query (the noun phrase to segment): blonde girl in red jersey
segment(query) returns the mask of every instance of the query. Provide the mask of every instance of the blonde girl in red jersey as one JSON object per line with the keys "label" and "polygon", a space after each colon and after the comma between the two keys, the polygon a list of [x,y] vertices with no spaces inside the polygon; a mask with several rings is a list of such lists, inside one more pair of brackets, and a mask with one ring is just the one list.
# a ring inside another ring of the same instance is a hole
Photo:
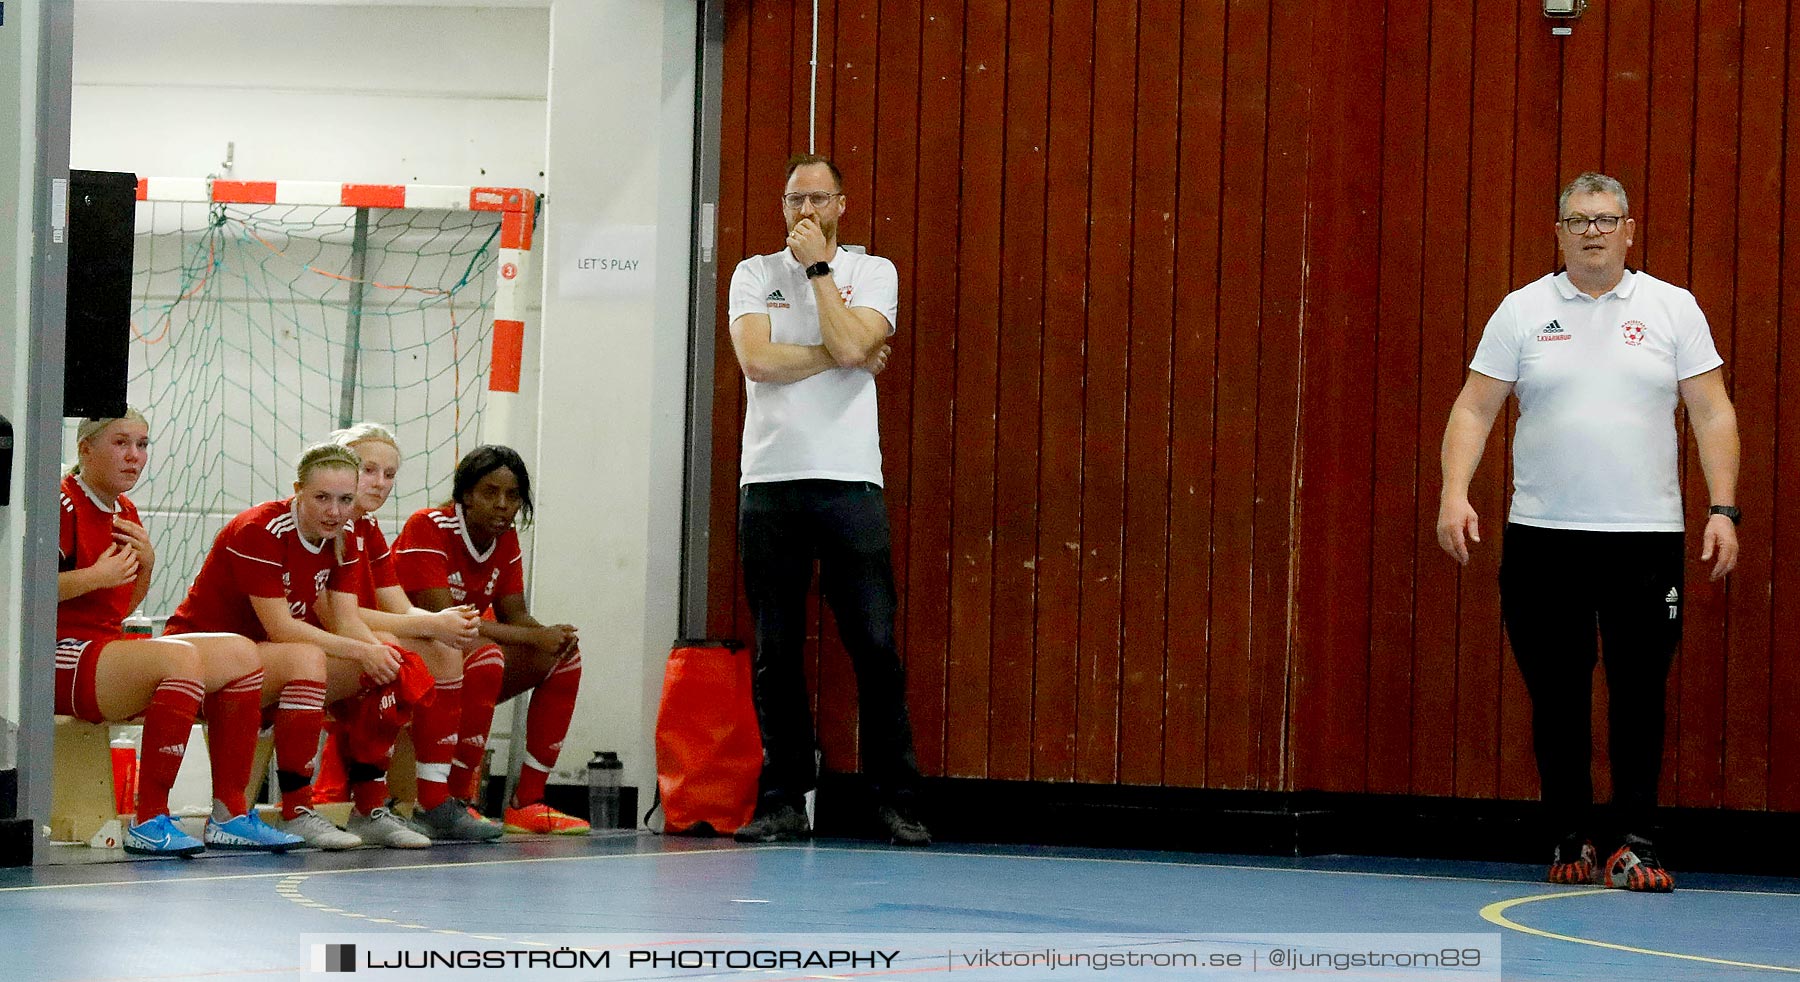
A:
{"label": "blonde girl in red jersey", "polygon": [[281,851],[300,842],[267,826],[241,806],[221,821],[209,822],[200,841],[185,833],[169,816],[168,796],[186,748],[193,721],[203,706],[210,721],[211,746],[241,750],[242,767],[220,774],[215,755],[215,776],[240,789],[246,785],[256,736],[256,707],[262,676],[254,645],[244,637],[228,634],[186,634],[155,639],[123,639],[123,621],[147,595],[155,565],[154,548],[127,493],[135,486],[148,462],[149,430],[143,416],[130,408],[122,418],[87,418],[77,429],[78,465],[61,481],[57,633],[56,712],[96,723],[143,718],[144,726],[136,821],[125,833],[124,849],[133,854],[191,856],[208,846]]}
{"label": "blonde girl in red jersey", "polygon": [[[330,441],[354,450],[362,462],[351,528],[365,561],[358,585],[359,614],[378,639],[418,653],[434,678],[434,698],[452,698],[461,687],[464,655],[481,645],[478,613],[466,604],[431,612],[413,606],[399,583],[387,537],[373,514],[389,501],[401,464],[401,451],[392,432],[378,423],[362,422],[331,434]],[[350,829],[370,843],[409,848],[429,846],[431,839],[402,822],[386,810],[386,766],[393,747],[360,746],[354,727],[341,729],[327,748],[339,748],[348,758],[346,770],[354,809]],[[428,769],[438,757],[447,773],[452,745],[414,748],[419,762]],[[502,830],[482,821],[456,838],[493,839]]]}
{"label": "blonde girl in red jersey", "polygon": [[526,756],[514,794],[505,811],[506,831],[585,835],[589,824],[549,807],[543,800],[546,779],[557,758],[572,715],[582,670],[576,628],[568,624],[545,625],[532,616],[525,602],[521,551],[514,522],[522,515],[528,522],[532,511],[529,474],[516,450],[489,444],[468,452],[454,471],[452,501],[438,508],[421,509],[410,517],[395,545],[400,581],[414,604],[430,611],[465,603],[496,616],[478,625],[486,644],[465,658],[460,696],[421,710],[414,720],[415,745],[423,745],[441,733],[459,735],[450,784],[430,779],[421,765],[415,827],[426,833],[468,811],[463,803],[474,794],[495,704],[528,689],[534,690],[526,718]]}
{"label": "blonde girl in red jersey", "polygon": [[380,686],[397,676],[401,656],[376,640],[357,615],[356,580],[362,558],[345,529],[353,510],[361,461],[350,449],[327,443],[307,448],[298,462],[293,498],[262,503],[238,515],[221,530],[187,596],[170,621],[168,631],[227,630],[254,639],[265,670],[261,705],[273,709],[277,767],[285,830],[322,849],[347,849],[363,844],[359,837],[338,827],[311,809],[311,777],[326,703],[352,696],[365,686],[364,677]]}

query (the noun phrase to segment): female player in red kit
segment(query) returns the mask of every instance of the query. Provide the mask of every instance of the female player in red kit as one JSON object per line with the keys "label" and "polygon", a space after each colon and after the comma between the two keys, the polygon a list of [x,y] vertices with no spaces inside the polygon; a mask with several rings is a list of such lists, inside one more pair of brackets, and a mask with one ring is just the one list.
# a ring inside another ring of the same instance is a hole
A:
{"label": "female player in red kit", "polygon": [[[128,408],[124,417],[85,419],[77,433],[78,466],[61,481],[55,712],[95,723],[129,720],[141,714],[144,725],[136,821],[125,833],[124,849],[133,854],[191,856],[208,846],[282,851],[300,840],[265,825],[242,801],[256,738],[262,671],[254,644],[233,634],[183,634],[155,639],[123,639],[123,621],[147,595],[156,555],[134,505],[124,494],[135,486],[148,460],[149,436],[144,416]],[[185,752],[193,721],[203,706],[208,719],[215,783],[237,792],[222,815],[217,808],[200,841],[187,834],[169,816],[168,795]]]}
{"label": "female player in red kit", "polygon": [[189,593],[168,624],[169,633],[206,630],[237,632],[255,641],[265,671],[261,704],[273,707],[277,770],[285,829],[320,849],[347,849],[363,841],[311,810],[310,783],[326,703],[357,694],[365,687],[364,677],[377,686],[393,681],[401,664],[399,652],[376,641],[356,615],[356,580],[362,560],[353,537],[343,534],[353,509],[361,463],[353,451],[329,442],[311,447],[299,459],[293,497],[262,503],[238,515],[220,531]]}
{"label": "female player in red kit", "polygon": [[422,747],[448,736],[458,737],[452,774],[428,773],[421,758],[415,827],[428,834],[467,810],[463,802],[474,796],[495,704],[527,689],[533,690],[526,722],[526,756],[513,797],[504,811],[506,831],[585,835],[589,825],[543,803],[545,783],[559,753],[573,710],[582,672],[576,627],[567,624],[543,625],[531,615],[525,602],[521,551],[514,520],[532,517],[529,473],[517,452],[504,446],[482,445],[466,454],[455,470],[451,501],[437,508],[421,509],[410,517],[395,544],[400,580],[413,604],[428,610],[442,610],[460,603],[495,614],[479,626],[486,645],[466,656],[459,698],[441,699],[420,711],[414,721],[414,745]]}

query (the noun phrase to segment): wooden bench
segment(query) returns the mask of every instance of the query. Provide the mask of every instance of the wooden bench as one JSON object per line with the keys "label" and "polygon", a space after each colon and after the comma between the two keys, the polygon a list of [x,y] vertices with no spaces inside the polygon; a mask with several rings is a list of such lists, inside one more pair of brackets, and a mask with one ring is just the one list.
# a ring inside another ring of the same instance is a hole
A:
{"label": "wooden bench", "polygon": [[128,824],[136,816],[121,816],[115,812],[114,781],[110,745],[110,728],[108,724],[91,724],[73,717],[56,716],[54,727],[52,806],[49,824],[53,841],[86,843],[107,821],[122,819]]}

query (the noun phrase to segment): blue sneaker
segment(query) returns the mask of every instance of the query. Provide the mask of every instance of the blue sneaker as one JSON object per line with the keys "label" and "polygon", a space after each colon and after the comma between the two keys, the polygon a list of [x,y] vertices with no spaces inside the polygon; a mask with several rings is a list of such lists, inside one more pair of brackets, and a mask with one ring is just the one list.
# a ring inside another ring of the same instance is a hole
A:
{"label": "blue sneaker", "polygon": [[218,816],[223,809],[215,806],[214,816],[208,819],[203,834],[206,846],[227,849],[250,850],[284,853],[287,849],[305,845],[305,841],[299,837],[272,827],[261,820],[253,807],[245,814],[220,820]]}
{"label": "blue sneaker", "polygon": [[132,826],[126,832],[123,847],[127,853],[136,855],[190,857],[205,850],[205,844],[185,833],[166,813]]}

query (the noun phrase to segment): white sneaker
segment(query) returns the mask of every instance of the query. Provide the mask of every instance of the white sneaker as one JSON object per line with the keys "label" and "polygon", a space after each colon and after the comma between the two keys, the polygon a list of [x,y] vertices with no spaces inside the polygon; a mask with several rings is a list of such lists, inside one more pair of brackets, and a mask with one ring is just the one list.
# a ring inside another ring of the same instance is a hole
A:
{"label": "white sneaker", "polygon": [[307,846],[324,850],[342,850],[354,848],[363,844],[363,840],[358,836],[338,827],[310,808],[300,807],[295,817],[284,823],[284,830],[301,838]]}
{"label": "white sneaker", "polygon": [[422,849],[433,845],[430,838],[414,830],[386,807],[376,807],[366,816],[353,810],[348,821],[348,831],[369,845],[405,849]]}

